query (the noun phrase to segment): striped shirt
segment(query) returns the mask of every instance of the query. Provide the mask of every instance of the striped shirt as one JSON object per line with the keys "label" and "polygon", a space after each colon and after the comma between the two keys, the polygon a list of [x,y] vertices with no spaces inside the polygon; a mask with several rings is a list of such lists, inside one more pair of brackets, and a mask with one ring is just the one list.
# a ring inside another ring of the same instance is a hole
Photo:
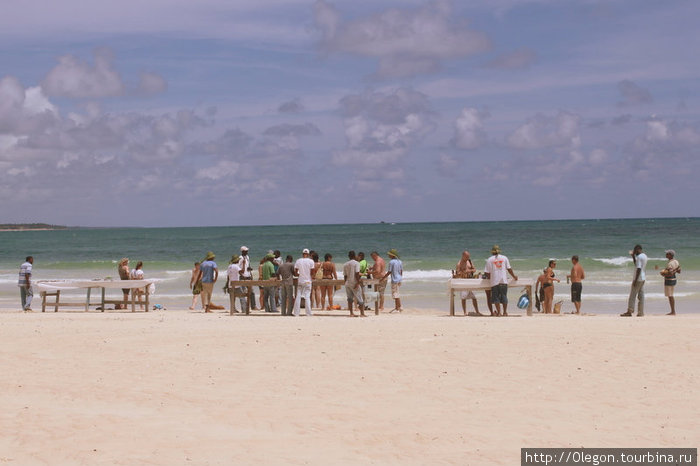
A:
{"label": "striped shirt", "polygon": [[28,285],[28,278],[31,277],[32,271],[32,263],[26,262],[21,265],[19,272],[18,286],[22,287]]}

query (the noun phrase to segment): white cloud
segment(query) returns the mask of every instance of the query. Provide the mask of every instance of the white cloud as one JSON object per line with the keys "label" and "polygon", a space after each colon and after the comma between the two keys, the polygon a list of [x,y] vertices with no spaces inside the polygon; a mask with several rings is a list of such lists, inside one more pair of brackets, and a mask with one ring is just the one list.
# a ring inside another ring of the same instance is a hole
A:
{"label": "white cloud", "polygon": [[97,98],[124,95],[125,91],[125,86],[119,73],[112,66],[113,57],[111,51],[106,48],[101,48],[94,51],[94,65],[84,62],[72,55],[65,55],[58,58],[58,64],[47,75],[41,83],[41,87],[47,95],[52,96],[75,98]]}
{"label": "white cloud", "polygon": [[483,33],[469,29],[465,23],[454,19],[451,2],[444,0],[436,0],[419,7],[400,9],[395,8],[357,19],[344,21],[336,8],[323,0],[318,0],[315,4],[315,24],[321,32],[321,49],[327,53],[346,53],[379,59],[379,67],[376,75],[381,78],[393,78],[434,72],[439,69],[443,61],[469,57],[489,49],[490,41]]}
{"label": "white cloud", "polygon": [[574,148],[580,146],[579,124],[580,126],[581,117],[572,113],[564,111],[559,111],[556,116],[552,117],[539,114],[531,118],[525,123],[516,129],[507,139],[508,144],[511,148],[524,150],[548,148]]}
{"label": "white cloud", "polygon": [[464,108],[459,117],[455,120],[454,127],[455,131],[454,136],[451,142],[456,148],[469,150],[479,148],[486,141],[486,135],[484,128],[483,119],[485,115],[481,113],[476,109],[472,108]]}
{"label": "white cloud", "polygon": [[347,148],[333,152],[332,162],[338,166],[346,166],[352,169],[355,175],[355,182],[362,181],[364,188],[375,190],[380,188],[383,182],[390,180],[395,183],[403,180],[405,173],[403,166],[407,155],[434,127],[431,111],[427,96],[410,89],[401,88],[390,94],[369,91],[362,94],[345,96],[340,103],[344,122]]}

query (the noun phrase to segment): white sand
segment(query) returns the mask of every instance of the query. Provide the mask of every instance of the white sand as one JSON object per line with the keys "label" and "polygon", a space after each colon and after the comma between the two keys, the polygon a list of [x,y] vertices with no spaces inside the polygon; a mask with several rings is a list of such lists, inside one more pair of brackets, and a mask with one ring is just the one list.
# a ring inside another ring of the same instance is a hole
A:
{"label": "white sand", "polygon": [[605,316],[543,316],[512,318],[449,318],[441,311],[372,316],[365,319],[340,317],[233,317],[172,310],[146,313],[0,313],[0,354],[2,363],[0,421],[0,464],[164,464],[404,464],[519,465],[520,447],[697,447],[700,443],[699,417],[700,315],[650,316],[642,319]]}

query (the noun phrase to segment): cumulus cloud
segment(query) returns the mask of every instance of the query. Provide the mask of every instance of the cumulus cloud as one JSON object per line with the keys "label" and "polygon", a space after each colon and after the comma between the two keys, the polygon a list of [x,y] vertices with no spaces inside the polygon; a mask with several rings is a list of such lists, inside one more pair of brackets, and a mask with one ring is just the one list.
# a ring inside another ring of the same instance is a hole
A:
{"label": "cumulus cloud", "polygon": [[344,118],[345,133],[347,144],[346,148],[333,153],[332,161],[336,166],[348,166],[355,175],[354,182],[356,187],[368,190],[378,190],[384,181],[391,180],[394,184],[402,181],[405,177],[404,163],[407,155],[434,127],[433,116],[427,96],[411,89],[402,88],[390,94],[370,91],[360,94],[345,96],[340,102],[341,114]]}
{"label": "cumulus cloud", "polygon": [[301,113],[305,108],[303,104],[299,98],[295,98],[290,101],[285,102],[279,105],[278,112],[284,114],[292,114]]}
{"label": "cumulus cloud", "polygon": [[580,139],[579,128],[581,120],[581,116],[565,111],[560,111],[554,117],[539,114],[529,119],[515,130],[507,139],[507,143],[511,148],[524,150],[550,148],[566,148],[570,147],[574,148],[580,145]]}
{"label": "cumulus cloud", "polygon": [[344,20],[337,8],[323,0],[317,0],[314,6],[315,24],[321,33],[320,48],[327,53],[345,53],[378,59],[379,63],[376,75],[381,78],[393,78],[435,72],[445,60],[465,58],[490,49],[490,41],[483,33],[469,29],[466,24],[455,20],[452,11],[452,3],[446,0],[436,0],[415,8],[390,9],[371,15],[352,20]]}
{"label": "cumulus cloud", "polygon": [[523,48],[501,55],[485,64],[488,68],[501,69],[518,69],[527,68],[536,61],[536,53],[532,50],[528,48]]}
{"label": "cumulus cloud", "polygon": [[113,54],[108,48],[99,48],[94,51],[94,64],[87,63],[72,55],[65,55],[58,58],[58,63],[46,76],[40,85],[48,96],[76,98],[98,98],[123,95],[125,91],[125,86],[120,75],[113,67]]}
{"label": "cumulus cloud", "polygon": [[483,120],[487,115],[474,108],[466,108],[462,110],[461,115],[454,121],[454,136],[451,141],[452,145],[457,148],[468,150],[475,149],[481,146],[486,141],[486,135],[484,128]]}
{"label": "cumulus cloud", "polygon": [[626,107],[641,104],[651,103],[653,99],[650,91],[641,87],[635,83],[629,80],[623,80],[618,83],[617,87],[623,99],[616,104],[620,107]]}

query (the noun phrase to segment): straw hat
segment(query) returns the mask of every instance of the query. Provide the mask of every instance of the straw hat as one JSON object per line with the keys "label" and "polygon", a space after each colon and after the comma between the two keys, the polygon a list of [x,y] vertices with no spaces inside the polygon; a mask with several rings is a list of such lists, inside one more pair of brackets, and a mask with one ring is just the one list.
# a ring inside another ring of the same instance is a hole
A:
{"label": "straw hat", "polygon": [[233,254],[229,263],[231,264],[236,263],[238,262],[240,258],[238,254]]}
{"label": "straw hat", "polygon": [[206,253],[205,261],[207,261],[215,259],[215,254],[211,251],[210,251]]}
{"label": "straw hat", "polygon": [[501,250],[499,246],[498,245],[494,245],[491,250],[492,255],[493,254],[497,254],[501,253]]}
{"label": "straw hat", "polygon": [[399,258],[399,256],[397,250],[394,248],[393,248],[387,252],[388,256],[392,257]]}

